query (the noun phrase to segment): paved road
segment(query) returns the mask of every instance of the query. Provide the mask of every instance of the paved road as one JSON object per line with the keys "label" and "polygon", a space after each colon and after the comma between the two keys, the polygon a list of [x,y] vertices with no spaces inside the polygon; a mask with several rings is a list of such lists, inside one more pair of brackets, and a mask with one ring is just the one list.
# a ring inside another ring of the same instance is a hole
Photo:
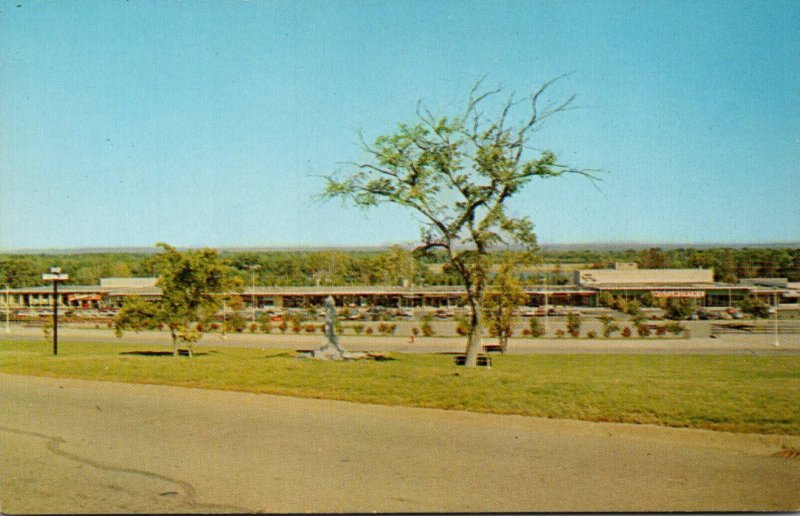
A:
{"label": "paved road", "polygon": [[[733,335],[720,338],[614,339],[510,339],[509,353],[517,354],[590,353],[701,354],[800,355],[800,335],[780,335],[780,346],[774,346],[774,337],[770,335]],[[465,338],[449,337],[417,338],[413,344],[407,336],[354,336],[348,335],[341,338],[342,345],[350,351],[377,351],[415,353],[464,352]],[[322,334],[262,334],[236,333],[226,335],[225,341],[220,334],[208,334],[199,342],[199,346],[215,348],[231,346],[282,349],[310,349],[319,347],[325,342]],[[59,330],[59,341],[66,343],[75,341],[137,343],[147,346],[171,346],[167,332],[127,332],[119,340],[111,329],[65,327]],[[0,333],[0,339],[7,338],[18,340],[44,340],[42,329],[13,325],[10,334]],[[493,343],[496,339],[487,338],[484,342]]]}
{"label": "paved road", "polygon": [[800,508],[800,459],[772,456],[786,446],[800,448],[799,437],[741,435],[660,427],[565,421],[412,408],[391,407],[173,387],[0,375],[0,472],[0,508],[5,512],[149,512],[536,511],[684,511],[795,510]]}

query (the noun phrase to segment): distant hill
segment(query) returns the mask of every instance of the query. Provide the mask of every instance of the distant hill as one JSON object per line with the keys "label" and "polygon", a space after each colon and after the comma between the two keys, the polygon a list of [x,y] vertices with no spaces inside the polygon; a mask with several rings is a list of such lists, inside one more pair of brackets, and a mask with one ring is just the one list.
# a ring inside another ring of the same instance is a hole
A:
{"label": "distant hill", "polygon": [[[800,241],[789,242],[735,243],[667,243],[621,242],[570,243],[540,243],[540,248],[544,251],[574,251],[579,250],[602,251],[622,251],[631,249],[636,250],[651,248],[673,249],[686,248],[702,249],[721,248],[800,248]],[[409,249],[417,245],[413,242],[402,242],[395,244],[387,243],[370,246],[247,246],[217,247],[220,252],[274,252],[278,251],[291,252],[309,252],[326,250],[374,252],[382,251],[393,245]],[[155,246],[141,247],[102,247],[23,249],[0,249],[0,254],[49,255],[92,254],[154,254],[159,251]],[[179,249],[186,249],[190,247],[179,247]],[[191,247],[197,249],[202,246]]]}

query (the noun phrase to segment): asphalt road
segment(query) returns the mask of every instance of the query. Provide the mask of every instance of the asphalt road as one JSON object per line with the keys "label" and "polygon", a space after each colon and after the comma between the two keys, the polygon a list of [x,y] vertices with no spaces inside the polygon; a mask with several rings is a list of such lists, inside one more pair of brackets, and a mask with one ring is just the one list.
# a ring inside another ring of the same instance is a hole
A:
{"label": "asphalt road", "polygon": [[269,512],[572,511],[720,511],[797,510],[800,506],[800,460],[786,446],[800,450],[800,437],[746,435],[637,425],[592,423],[372,405],[159,386],[0,375],[0,510],[7,513],[48,512]]}

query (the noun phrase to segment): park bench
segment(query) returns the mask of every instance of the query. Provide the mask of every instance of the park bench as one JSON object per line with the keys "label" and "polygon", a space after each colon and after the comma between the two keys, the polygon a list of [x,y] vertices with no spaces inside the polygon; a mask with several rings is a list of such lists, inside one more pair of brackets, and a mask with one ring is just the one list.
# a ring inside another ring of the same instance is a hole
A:
{"label": "park bench", "polygon": [[502,352],[503,350],[501,345],[497,344],[485,344],[483,347],[485,352],[487,353],[494,352]]}
{"label": "park bench", "polygon": [[[491,367],[491,357],[487,354],[477,354],[477,365],[482,366]],[[455,364],[461,366],[465,365],[466,359],[466,354],[458,354],[454,356],[454,360]]]}

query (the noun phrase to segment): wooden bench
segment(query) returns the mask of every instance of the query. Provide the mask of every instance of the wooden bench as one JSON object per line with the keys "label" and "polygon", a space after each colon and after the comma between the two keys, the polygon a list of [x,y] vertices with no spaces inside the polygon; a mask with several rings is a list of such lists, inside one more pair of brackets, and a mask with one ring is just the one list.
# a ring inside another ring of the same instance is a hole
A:
{"label": "wooden bench", "polygon": [[502,346],[498,344],[487,344],[483,346],[484,350],[486,353],[495,352],[502,352],[503,350]]}
{"label": "wooden bench", "polygon": [[[491,367],[491,357],[487,354],[478,354],[476,362],[478,366],[482,366]],[[465,365],[466,359],[466,354],[459,354],[454,356],[454,360],[455,364],[461,366]]]}

